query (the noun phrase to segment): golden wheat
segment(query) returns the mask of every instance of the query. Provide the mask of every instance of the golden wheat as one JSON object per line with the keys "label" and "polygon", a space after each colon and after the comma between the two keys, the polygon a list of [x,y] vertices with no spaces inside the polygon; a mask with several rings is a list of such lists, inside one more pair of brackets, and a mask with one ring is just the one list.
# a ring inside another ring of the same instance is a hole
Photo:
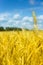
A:
{"label": "golden wheat", "polygon": [[0,65],[43,65],[43,38],[42,40],[43,36],[43,31],[39,31],[38,34],[42,37],[38,37],[37,33],[36,35],[34,31],[17,31],[19,32],[15,31],[16,32],[13,31],[11,32],[0,32]]}

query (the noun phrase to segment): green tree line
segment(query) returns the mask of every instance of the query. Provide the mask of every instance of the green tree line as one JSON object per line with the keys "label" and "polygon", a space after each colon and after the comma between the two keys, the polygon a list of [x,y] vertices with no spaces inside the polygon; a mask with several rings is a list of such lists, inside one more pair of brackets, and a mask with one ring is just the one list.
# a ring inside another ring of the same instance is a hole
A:
{"label": "green tree line", "polygon": [[[12,30],[17,31],[19,31],[17,30],[22,31],[22,28],[10,27],[5,27],[7,28],[1,27],[0,26],[0,31],[14,31]],[[29,29],[24,29],[27,30]]]}

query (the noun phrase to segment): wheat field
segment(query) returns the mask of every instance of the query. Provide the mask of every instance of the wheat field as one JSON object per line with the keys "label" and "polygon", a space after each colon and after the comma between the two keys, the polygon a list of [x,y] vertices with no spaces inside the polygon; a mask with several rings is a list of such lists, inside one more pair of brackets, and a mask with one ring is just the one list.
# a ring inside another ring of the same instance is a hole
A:
{"label": "wheat field", "polygon": [[2,31],[4,32],[0,32],[0,65],[43,65],[43,31],[39,31],[37,34],[33,31]]}

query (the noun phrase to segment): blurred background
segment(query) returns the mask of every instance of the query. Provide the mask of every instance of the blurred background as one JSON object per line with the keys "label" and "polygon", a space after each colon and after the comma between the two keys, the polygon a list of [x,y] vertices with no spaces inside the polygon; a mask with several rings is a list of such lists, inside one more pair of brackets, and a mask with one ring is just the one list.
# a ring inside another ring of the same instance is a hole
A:
{"label": "blurred background", "polygon": [[0,27],[5,27],[3,28],[7,27],[11,27],[22,28],[31,29],[29,30],[33,29],[34,25],[34,22],[32,14],[33,10],[35,12],[37,21],[38,29],[43,30],[43,0],[0,0]]}

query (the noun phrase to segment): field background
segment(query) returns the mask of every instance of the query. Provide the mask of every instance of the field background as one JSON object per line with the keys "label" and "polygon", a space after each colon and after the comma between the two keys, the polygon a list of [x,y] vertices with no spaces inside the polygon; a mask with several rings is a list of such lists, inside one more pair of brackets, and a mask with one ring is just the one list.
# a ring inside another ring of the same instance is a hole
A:
{"label": "field background", "polygon": [[37,31],[39,32],[31,31],[0,31],[0,65],[43,65],[43,31]]}

